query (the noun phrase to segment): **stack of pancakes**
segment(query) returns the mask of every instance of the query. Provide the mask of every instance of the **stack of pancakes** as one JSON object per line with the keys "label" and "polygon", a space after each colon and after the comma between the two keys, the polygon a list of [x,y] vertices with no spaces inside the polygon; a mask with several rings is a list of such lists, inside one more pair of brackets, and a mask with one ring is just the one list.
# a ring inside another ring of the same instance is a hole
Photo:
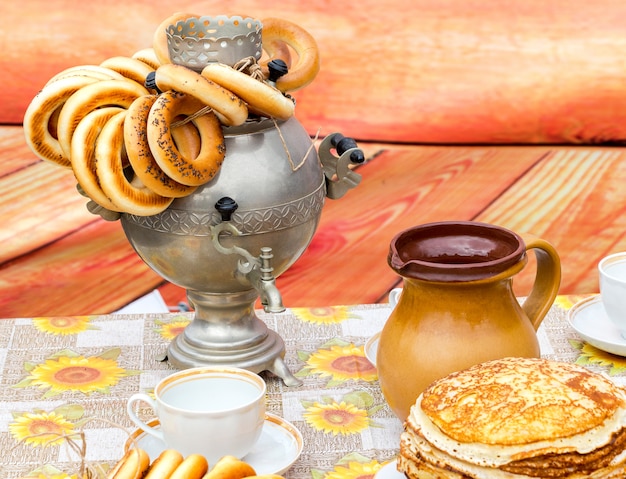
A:
{"label": "stack of pancakes", "polygon": [[453,374],[435,382],[418,398],[407,419],[401,439],[398,469],[411,479],[443,479],[606,478],[626,478],[626,391],[605,377],[575,365],[540,359],[506,358],[487,362]]}

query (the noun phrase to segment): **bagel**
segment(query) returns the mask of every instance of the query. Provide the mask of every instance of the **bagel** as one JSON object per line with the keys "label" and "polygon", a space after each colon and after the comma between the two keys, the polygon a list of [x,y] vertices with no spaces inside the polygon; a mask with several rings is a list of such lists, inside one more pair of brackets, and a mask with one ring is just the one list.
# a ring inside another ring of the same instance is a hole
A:
{"label": "bagel", "polygon": [[291,66],[291,52],[288,45],[283,41],[276,38],[266,38],[262,45],[265,54],[263,56],[259,61],[263,74],[267,79],[269,76],[269,70],[267,65],[271,60],[280,59],[284,61],[288,68]]}
{"label": "bagel", "polygon": [[247,477],[256,475],[255,469],[249,464],[233,456],[224,456],[216,462],[209,472],[205,475],[203,479],[242,479]]}
{"label": "bagel", "polygon": [[107,474],[107,479],[142,479],[150,464],[150,458],[145,450],[138,448],[134,448],[128,450],[125,454]]}
{"label": "bagel", "polygon": [[144,87],[148,73],[155,71],[156,69],[139,60],[123,56],[115,56],[107,59],[100,63],[100,66],[116,71],[124,77],[130,80],[135,81]]}
{"label": "bagel", "polygon": [[198,17],[194,14],[181,12],[176,12],[171,15],[162,21],[156,29],[153,35],[153,49],[156,57],[161,65],[167,64],[171,63],[169,52],[167,34],[167,29],[170,25],[174,25],[179,21],[185,20],[188,18]]}
{"label": "bagel", "polygon": [[172,121],[179,115],[194,115],[202,106],[201,102],[191,96],[175,91],[169,91],[160,95],[151,107],[147,124],[147,133],[150,149],[157,163],[167,176],[179,183],[190,186],[196,186],[206,183],[216,174],[224,159],[226,149],[223,134],[219,120],[212,111],[191,120],[196,127],[201,137],[201,149],[196,158],[188,158],[184,157],[174,143],[171,131]]}
{"label": "bagel", "polygon": [[89,112],[104,106],[120,106],[127,109],[134,99],[140,96],[149,94],[148,90],[136,82],[125,80],[103,80],[83,87],[70,96],[64,104],[58,119],[58,140],[62,150],[69,157],[72,136],[77,125]]}
{"label": "bagel", "polygon": [[184,460],[169,477],[169,479],[201,479],[209,469],[208,463],[204,456],[197,454],[189,454]]}
{"label": "bagel", "polygon": [[97,65],[78,65],[65,69],[51,77],[46,84],[47,85],[61,78],[64,78],[70,76],[88,76],[99,80],[114,79],[124,79],[123,75],[113,70]]}
{"label": "bagel", "polygon": [[283,92],[294,91],[307,85],[313,81],[320,69],[319,49],[315,40],[306,30],[289,21],[277,18],[267,18],[262,20],[263,27],[262,32],[262,42],[271,60],[280,52],[273,50],[278,41],[284,42],[294,50],[298,57],[296,64],[283,76],[276,81],[276,88]]}
{"label": "bagel", "polygon": [[187,67],[174,64],[161,65],[156,71],[155,82],[160,90],[165,92],[171,90],[187,94],[201,101],[205,105],[213,109],[223,123],[229,126],[235,126],[243,124],[248,117],[248,109],[241,99],[235,94]]}
{"label": "bagel", "polygon": [[171,477],[171,475],[184,460],[182,454],[175,450],[171,449],[166,449],[155,459],[149,469],[147,475],[142,479],[167,479]]}
{"label": "bagel", "polygon": [[262,81],[260,81],[247,74],[237,70],[227,65],[219,63],[210,63],[202,70],[201,75],[206,78],[222,86],[240,97],[243,101],[247,103],[249,110],[259,115],[274,118],[281,120],[286,120],[293,116],[295,107],[294,102],[277,89]]}
{"label": "bagel", "polygon": [[[201,150],[201,139],[200,134],[194,124],[190,122],[185,123],[171,128],[171,133],[175,144],[185,158],[196,158],[199,154]],[[174,125],[176,125],[177,121],[187,117],[182,116],[175,119]]]}
{"label": "bagel", "polygon": [[154,48],[150,47],[149,48],[145,48],[138,51],[133,54],[131,58],[141,61],[156,70],[161,64],[156,55]]}
{"label": "bagel", "polygon": [[[85,87],[101,81],[87,76],[68,76],[59,79],[45,86],[32,100],[26,110],[23,121],[23,128],[27,144],[38,157],[64,167],[70,167],[69,151],[65,152],[58,139],[59,130],[58,125],[60,113],[57,117],[57,112],[68,100],[74,94]],[[56,137],[52,135],[51,130],[55,131]]]}
{"label": "bagel", "polygon": [[104,125],[96,142],[95,150],[96,160],[96,172],[103,191],[109,198],[121,211],[138,216],[150,216],[160,213],[170,205],[173,199],[164,197],[155,193],[133,178],[129,181],[126,176],[123,164],[124,138],[124,122],[128,112],[124,110],[115,115]]}
{"label": "bagel", "polygon": [[[124,123],[124,141],[129,162],[138,178],[145,186],[161,196],[170,197],[182,197],[191,194],[198,187],[184,185],[173,180],[160,168],[151,151],[148,139],[147,125],[150,109],[157,99],[157,95],[145,95],[137,98],[129,107],[127,117]],[[199,136],[193,124],[188,123],[178,128],[174,128],[171,132],[175,143],[184,158],[197,158],[201,145]],[[187,131],[193,131],[197,137]]]}
{"label": "bagel", "polygon": [[90,112],[79,122],[72,137],[70,158],[73,171],[79,186],[87,197],[105,209],[119,212],[121,211],[107,196],[102,189],[96,171],[95,143],[104,125],[115,115],[125,110],[118,107],[105,107]]}

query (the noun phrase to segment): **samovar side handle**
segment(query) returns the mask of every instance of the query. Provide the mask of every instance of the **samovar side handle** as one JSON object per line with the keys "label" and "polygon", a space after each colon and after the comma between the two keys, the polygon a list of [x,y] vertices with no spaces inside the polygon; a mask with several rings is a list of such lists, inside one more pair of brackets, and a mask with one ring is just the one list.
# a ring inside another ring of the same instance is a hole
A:
{"label": "samovar side handle", "polygon": [[[362,151],[358,148],[354,139],[345,137],[340,133],[332,133],[324,138],[318,149],[319,156],[325,176],[326,184],[326,196],[331,199],[338,199],[342,197],[351,189],[357,186],[361,180],[361,176],[351,169],[349,165],[356,165],[361,164],[365,161],[365,157]],[[333,155],[334,150],[339,156]]]}

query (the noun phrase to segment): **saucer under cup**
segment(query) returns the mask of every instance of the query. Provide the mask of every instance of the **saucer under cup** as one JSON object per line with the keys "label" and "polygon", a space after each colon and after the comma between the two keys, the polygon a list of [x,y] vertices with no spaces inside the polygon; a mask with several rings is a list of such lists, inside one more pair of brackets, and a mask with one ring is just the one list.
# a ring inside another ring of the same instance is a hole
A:
{"label": "saucer under cup", "polygon": [[589,344],[603,351],[622,356],[626,356],[626,340],[621,335],[615,324],[608,318],[600,296],[592,296],[577,303],[569,310],[567,315],[570,325],[577,333],[581,337]]}

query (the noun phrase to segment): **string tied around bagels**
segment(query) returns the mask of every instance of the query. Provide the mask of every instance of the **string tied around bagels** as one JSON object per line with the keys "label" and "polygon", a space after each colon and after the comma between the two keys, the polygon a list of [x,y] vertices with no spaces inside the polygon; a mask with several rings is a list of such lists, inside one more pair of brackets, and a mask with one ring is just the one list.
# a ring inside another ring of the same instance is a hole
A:
{"label": "string tied around bagels", "polygon": [[264,81],[264,75],[261,67],[257,61],[254,57],[250,56],[242,59],[233,65],[233,68],[246,74],[259,81]]}

